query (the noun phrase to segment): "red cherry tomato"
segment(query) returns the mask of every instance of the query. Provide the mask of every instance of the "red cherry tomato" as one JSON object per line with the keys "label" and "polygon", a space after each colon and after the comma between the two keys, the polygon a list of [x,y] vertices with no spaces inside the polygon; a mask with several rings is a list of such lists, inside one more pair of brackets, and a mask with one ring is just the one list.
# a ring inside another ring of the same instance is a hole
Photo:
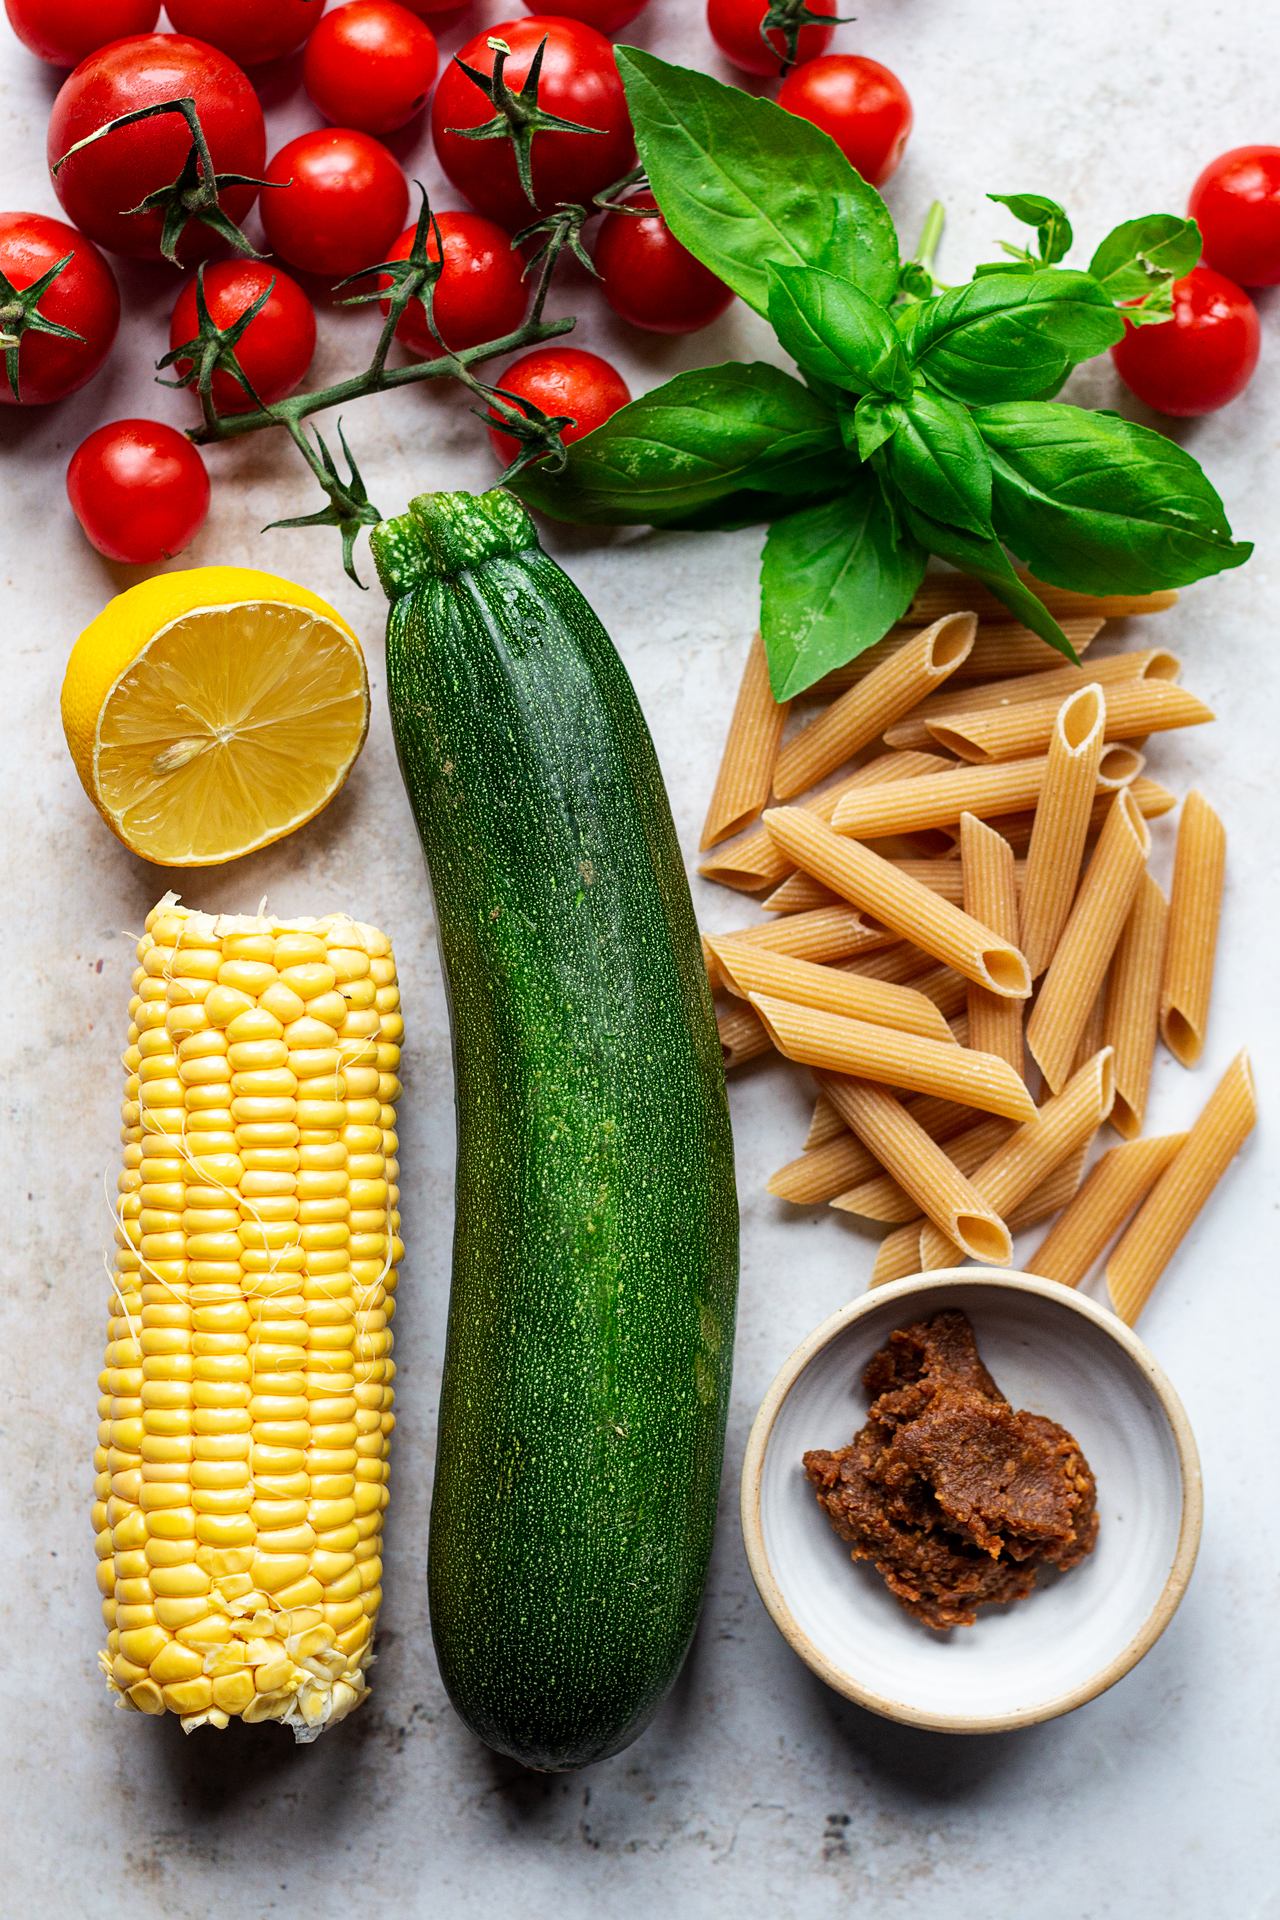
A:
{"label": "red cherry tomato", "polygon": [[563,201],[584,201],[625,174],[635,160],[635,146],[612,44],[590,27],[568,19],[539,15],[496,25],[466,44],[457,58],[478,71],[491,74],[496,58],[487,41],[498,37],[512,48],[504,76],[513,93],[521,88],[540,42],[547,42],[538,90],[539,105],[546,112],[596,130],[592,134],[534,133],[532,144],[532,176],[538,209],[531,207],[520,185],[512,145],[508,139],[473,141],[452,130],[479,127],[494,117],[495,108],[455,62],[447,67],[437,88],[432,109],[432,138],[445,174],[478,211],[515,231]]}
{"label": "red cherry tomato", "polygon": [[1192,191],[1188,211],[1202,230],[1204,263],[1242,286],[1280,285],[1280,146],[1251,145],[1237,148],[1220,156],[1202,171]]}
{"label": "red cherry tomato", "polygon": [[[768,46],[760,31],[769,8],[769,0],[708,0],[707,21],[711,35],[724,56],[743,71],[761,77],[775,77],[781,73],[787,42],[780,28],[770,29]],[[797,43],[797,64],[809,62],[825,52],[833,37],[834,27],[801,26]],[[808,0],[810,12],[836,16],[836,0]],[[776,57],[769,54],[769,44],[777,49]]]}
{"label": "red cherry tomato", "polygon": [[[624,381],[614,368],[599,356],[574,348],[550,347],[539,349],[518,360],[495,383],[504,391],[531,401],[549,417],[569,416],[575,423],[561,431],[567,445],[601,425],[632,397]],[[520,445],[514,437],[491,427],[488,434],[496,455],[505,468],[516,456]]]}
{"label": "red cherry tomato", "polygon": [[[251,321],[235,347],[236,358],[259,398],[268,405],[292,393],[305,375],[314,354],[317,322],[310,301],[295,281],[278,268],[259,261],[231,260],[216,263],[205,270],[204,289],[209,315],[218,327],[231,327],[269,286],[267,301]],[[168,341],[172,351],[198,335],[197,281],[194,276],[184,287],[173,310]],[[212,377],[212,395],[219,412],[249,411],[254,403],[230,373],[219,368]],[[191,371],[191,359],[174,362],[174,373],[184,376]]]}
{"label": "red cherry tomato", "polygon": [[695,332],[722,315],[735,295],[675,238],[662,216],[652,193],[644,190],[628,196],[625,206],[655,209],[647,218],[623,212],[609,212],[601,226],[593,258],[608,302],[626,321],[647,331],[674,335]]}
{"label": "red cherry tomato", "polygon": [[896,76],[879,62],[860,56],[831,54],[797,67],[782,83],[777,104],[827,132],[864,179],[878,188],[892,176],[902,157],[914,120],[909,96]]}
{"label": "red cherry tomato", "polygon": [[1239,287],[1214,270],[1199,266],[1173,286],[1173,319],[1160,325],[1127,326],[1125,337],[1109,350],[1123,381],[1139,399],[1156,410],[1175,416],[1195,416],[1218,410],[1244,391],[1257,363],[1260,343],[1259,319],[1252,303]]}
{"label": "red cherry tomato", "polygon": [[[590,26],[603,34],[615,33],[635,19],[644,9],[649,0],[559,0],[557,17],[570,18]],[[536,0],[523,0],[530,13],[537,11]]]}
{"label": "red cherry tomato", "polygon": [[424,105],[436,76],[438,61],[435,38],[424,24],[396,0],[352,0],[325,15],[307,43],[303,66],[304,84],[316,106],[331,122],[383,135],[405,125]]}
{"label": "red cherry tomato", "polygon": [[452,24],[454,17],[459,17],[471,8],[472,0],[402,0],[408,9],[420,18],[444,20],[446,24]]}
{"label": "red cherry tomato", "polygon": [[[260,177],[265,157],[265,130],[259,102],[245,74],[221,52],[199,41],[174,34],[147,34],[115,42],[89,57],[69,76],[56,98],[49,123],[47,147],[50,169],[71,147],[117,117],[141,107],[186,96],[194,99],[216,170]],[[192,138],[180,114],[168,114],[117,131],[68,160],[53,179],[56,192],[71,221],[107,250],[138,258],[159,259],[163,210],[130,213],[145,197],[176,180],[188,156]],[[199,260],[220,242],[207,227],[190,222],[179,248],[184,260]],[[228,187],[219,197],[219,205],[234,222],[241,222],[257,198],[257,186]]]}
{"label": "red cherry tomato", "polygon": [[[519,327],[527,309],[530,289],[523,277],[524,258],[512,248],[506,230],[476,214],[445,211],[437,216],[445,263],[435,287],[432,313],[446,346],[456,352],[499,338]],[[424,358],[438,357],[442,349],[428,328],[423,303],[416,298],[408,303],[395,332],[410,351]],[[410,226],[399,237],[385,258],[393,260],[409,257],[415,230]],[[426,245],[431,260],[441,257],[432,232]],[[389,276],[381,276],[380,286],[390,286]],[[388,313],[388,302],[382,302],[382,313]]]}
{"label": "red cherry tomato", "polygon": [[159,14],[159,0],[5,0],[5,11],[17,38],[36,56],[58,66],[73,67],[91,53],[117,39],[154,30]]}
{"label": "red cherry tomato", "polygon": [[[38,314],[83,336],[79,342],[31,330],[21,331],[18,358],[19,397],[16,401],[4,365],[0,361],[0,403],[30,405],[56,401],[79,389],[99,370],[113,343],[121,311],[116,282],[106,261],[90,241],[67,224],[39,213],[0,213],[0,270],[16,293],[32,285],[69,253],[74,256],[37,302]],[[10,318],[7,297],[0,292],[0,333]],[[20,326],[20,303],[15,302],[12,323]]]}
{"label": "red cherry tomato", "polygon": [[294,267],[330,276],[344,276],[387,258],[387,250],[404,224],[408,206],[408,185],[402,172],[384,145],[359,130],[327,129],[305,133],[282,147],[267,166],[266,179],[277,184],[263,191],[260,210],[270,247]]}
{"label": "red cherry tomato", "polygon": [[90,543],[109,560],[146,565],[171,557],[189,544],[205,521],[210,500],[210,483],[201,458],[189,441],[169,426],[141,419],[127,419],[103,426],[88,436],[72,457],[66,477],[70,503]]}
{"label": "red cherry tomato", "polygon": [[324,12],[325,0],[173,0],[172,6],[166,1],[166,11],[173,28],[215,46],[243,66],[256,65],[289,54],[311,33]]}

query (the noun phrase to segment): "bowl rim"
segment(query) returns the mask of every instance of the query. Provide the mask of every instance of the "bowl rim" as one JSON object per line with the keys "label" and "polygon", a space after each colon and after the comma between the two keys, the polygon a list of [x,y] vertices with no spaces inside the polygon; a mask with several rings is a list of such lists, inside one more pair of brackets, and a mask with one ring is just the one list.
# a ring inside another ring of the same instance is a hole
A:
{"label": "bowl rim", "polygon": [[[1055,1281],[1032,1275],[976,1266],[936,1270],[870,1289],[822,1322],[791,1354],[766,1392],[749,1434],[741,1478],[741,1523],[750,1571],[766,1609],[793,1651],[833,1690],[878,1715],[923,1730],[975,1734],[1007,1731],[1043,1722],[1071,1711],[1109,1689],[1141,1659],[1164,1631],[1183,1597],[1196,1560],[1203,1518],[1203,1492],[1198,1450],[1186,1413],[1166,1374],[1144,1344],[1122,1320],[1089,1298]],[[908,1301],[921,1293],[965,1285],[999,1288],[1041,1296],[1090,1320],[1116,1342],[1152,1386],[1175,1439],[1182,1483],[1182,1510],[1177,1548],[1164,1587],[1145,1622],[1127,1645],[1095,1674],[1063,1694],[1013,1712],[984,1715],[932,1713],[881,1694],[829,1660],[796,1622],[773,1572],[765,1546],[761,1513],[761,1482],[769,1440],[778,1415],[791,1390],[813,1359],[849,1326],[889,1302]]]}

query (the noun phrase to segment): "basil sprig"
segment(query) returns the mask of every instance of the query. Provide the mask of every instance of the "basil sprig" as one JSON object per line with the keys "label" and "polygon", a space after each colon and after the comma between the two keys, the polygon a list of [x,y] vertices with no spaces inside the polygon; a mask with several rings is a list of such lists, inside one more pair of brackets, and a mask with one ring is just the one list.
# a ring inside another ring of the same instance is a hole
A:
{"label": "basil sprig", "polygon": [[665,218],[678,239],[770,323],[804,381],[763,363],[704,368],[679,375],[571,445],[562,472],[529,466],[510,483],[530,504],[575,523],[719,529],[769,521],[762,568],[762,624],[775,696],[788,699],[874,643],[911,603],[931,553],[983,580],[1016,617],[1074,661],[1070,642],[1008,557],[1011,551],[1043,581],[1088,593],[1135,592],[1183,584],[1243,563],[1252,547],[1233,540],[1222,503],[1192,457],[1155,431],[1054,401],[1072,368],[1121,339],[1125,326],[1168,318],[1171,286],[1200,256],[1195,223],[1164,214],[1125,223],[1102,242],[1085,273],[1060,266],[1074,240],[1064,209],[1039,194],[990,195],[1035,234],[1036,249],[1005,244],[1006,260],[980,265],[970,283],[939,291],[920,260],[903,263],[887,207],[823,132],[772,104],[631,47],[616,50],[642,162]]}

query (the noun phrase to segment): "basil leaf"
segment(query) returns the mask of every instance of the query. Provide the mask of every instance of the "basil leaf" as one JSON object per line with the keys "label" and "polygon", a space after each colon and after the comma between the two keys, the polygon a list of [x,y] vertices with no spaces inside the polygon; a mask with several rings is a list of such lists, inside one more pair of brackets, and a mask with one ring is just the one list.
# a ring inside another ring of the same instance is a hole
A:
{"label": "basil leaf", "polygon": [[[736,530],[777,520],[796,513],[797,496],[744,489],[721,497],[702,506],[690,509],[655,512],[649,524],[661,531],[711,531]],[[806,498],[806,506],[817,503],[845,490],[847,476],[838,477],[838,484],[815,496]],[[829,468],[829,480],[837,479]]]}
{"label": "basil leaf", "polygon": [[989,194],[985,197],[994,202],[1005,205],[1018,221],[1037,230],[1039,245],[1040,263],[1048,267],[1064,257],[1073,243],[1073,232],[1064,210],[1057,202],[1035,194]]}
{"label": "basil leaf", "polygon": [[987,585],[991,591],[1021,622],[1078,666],[1079,660],[1072,645],[1048,610],[1013,568],[999,540],[993,536],[977,537],[935,521],[904,501],[904,515],[911,533],[927,550]]}
{"label": "basil leaf", "polygon": [[875,390],[908,399],[913,383],[896,331],[886,311],[851,282],[814,268],[775,266],[768,266],[769,290],[768,317],[782,346],[806,370],[820,379],[859,394]]}
{"label": "basil leaf", "polygon": [[898,264],[897,234],[882,198],[855,171],[832,140],[808,122],[768,102],[632,47],[615,49],[641,159],[666,220],[678,239],[759,313],[766,313],[768,297],[767,263],[815,266],[854,280],[869,297],[886,306],[896,291]]}
{"label": "basil leaf", "polygon": [[539,465],[524,469],[508,484],[529,504],[556,517],[582,524],[655,524],[664,516],[688,514],[745,488],[795,496],[827,494],[840,484],[844,459],[839,426],[831,409],[793,377],[767,364],[731,364],[688,371],[616,412],[600,427],[568,446],[566,467],[556,474]]}
{"label": "basil leaf", "polygon": [[924,574],[925,552],[910,538],[897,538],[875,474],[864,469],[850,489],[826,504],[808,507],[772,524],[762,561],[762,627],[774,696],[779,700],[790,698],[874,644],[907,608]]}
{"label": "basil leaf", "polygon": [[[898,424],[896,411],[891,403],[877,395],[868,395],[860,399],[853,414],[853,432],[857,452],[863,461],[868,461],[893,434]],[[847,421],[847,409],[842,409],[840,415],[841,427],[846,446],[850,445]]]}
{"label": "basil leaf", "polygon": [[1046,267],[1031,274],[993,273],[909,310],[902,329],[905,347],[931,383],[955,398],[973,404],[1008,400],[1041,399],[1056,391],[1073,363],[1094,356],[1123,336],[1124,324],[1104,290],[1087,274]]}
{"label": "basil leaf", "polygon": [[1114,229],[1098,246],[1088,270],[1114,302],[1140,299],[1162,283],[1166,286],[1189,273],[1200,259],[1201,237],[1196,221],[1159,213],[1127,222]]}
{"label": "basil leaf", "polygon": [[1064,405],[1022,404],[979,409],[973,418],[992,454],[995,520],[1003,538],[1040,579],[1088,593],[1141,592],[1182,585],[1244,563],[1252,545],[1234,542],[1223,504],[1194,459],[1165,436],[1109,413],[1094,413]]}
{"label": "basil leaf", "polygon": [[915,506],[934,519],[990,536],[991,490],[990,464],[983,442],[966,410],[941,396],[923,391],[908,405],[892,405],[893,435],[886,445],[887,472],[894,486]]}

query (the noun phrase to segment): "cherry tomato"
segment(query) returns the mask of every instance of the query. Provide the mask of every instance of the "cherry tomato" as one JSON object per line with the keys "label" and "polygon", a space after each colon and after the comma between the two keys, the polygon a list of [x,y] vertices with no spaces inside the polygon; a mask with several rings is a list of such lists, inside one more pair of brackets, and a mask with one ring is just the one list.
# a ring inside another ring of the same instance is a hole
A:
{"label": "cherry tomato", "polygon": [[[437,216],[445,264],[434,291],[433,310],[436,324],[447,346],[456,352],[502,337],[520,326],[527,308],[530,288],[523,277],[524,259],[511,246],[508,231],[474,213],[444,212]],[[410,351],[424,358],[438,357],[442,349],[428,328],[423,302],[415,298],[407,305],[395,333]],[[392,260],[409,257],[415,228],[406,228],[385,257]],[[426,243],[430,259],[440,257],[433,232]],[[381,276],[380,286],[389,286],[389,276]],[[388,303],[382,302],[382,313],[388,313]]]}
{"label": "cherry tomato", "polygon": [[446,24],[452,24],[455,17],[459,17],[471,8],[472,0],[402,0],[408,9],[420,18],[444,20]]}
{"label": "cherry tomato", "polygon": [[487,42],[498,37],[512,48],[504,76],[513,93],[522,86],[540,42],[547,42],[538,90],[539,106],[546,112],[596,130],[586,135],[535,131],[532,143],[532,176],[538,209],[531,206],[519,182],[512,143],[506,139],[473,141],[452,130],[478,127],[493,119],[495,108],[455,62],[447,67],[437,88],[432,109],[432,135],[438,157],[449,179],[479,211],[515,231],[563,201],[584,201],[625,174],[635,161],[635,146],[612,44],[590,27],[573,20],[537,15],[529,19],[504,22],[477,36],[462,49],[457,59],[487,75],[493,71],[496,56]]}
{"label": "cherry tomato", "polygon": [[[707,19],[710,32],[718,47],[728,60],[745,72],[761,77],[775,77],[781,73],[787,42],[781,29],[770,28],[769,44],[777,48],[777,57],[771,56],[761,30],[771,0],[707,0]],[[825,52],[833,37],[834,27],[801,26],[797,44],[797,64],[809,62]],[[809,12],[836,15],[836,0],[808,0]]]}
{"label": "cherry tomato", "polygon": [[159,0],[5,0],[5,11],[17,38],[36,56],[58,66],[73,67],[91,53],[117,39],[154,30],[159,14]]}
{"label": "cherry tomato", "polygon": [[123,563],[148,564],[172,557],[190,543],[205,521],[210,499],[210,481],[198,452],[185,437],[166,425],[142,419],[124,419],[99,428],[83,441],[71,459],[66,477],[70,503],[90,543],[106,558]]}
{"label": "cherry tomato", "polygon": [[593,256],[606,300],[626,321],[648,331],[672,335],[696,332],[722,315],[735,295],[673,236],[649,191],[628,195],[625,206],[656,209],[646,217],[611,211],[602,224]]}
{"label": "cherry tomato", "polygon": [[1199,176],[1192,191],[1188,211],[1202,230],[1204,263],[1243,286],[1280,285],[1280,146],[1252,145],[1231,150],[1210,163]]}
{"label": "cherry tomato", "polygon": [[1195,416],[1214,411],[1236,398],[1248,385],[1259,356],[1260,332],[1256,309],[1239,287],[1214,270],[1200,266],[1173,285],[1173,318],[1162,324],[1126,328],[1126,336],[1109,350],[1123,381],[1138,398],[1158,411],[1177,416]]}
{"label": "cherry tomato", "polygon": [[310,34],[324,12],[325,0],[173,0],[172,6],[165,0],[167,16],[176,31],[191,35],[221,50],[242,66],[256,65],[291,53]]}
{"label": "cherry tomato", "polygon": [[386,134],[406,124],[425,103],[436,75],[438,62],[435,38],[427,27],[396,0],[351,0],[325,15],[307,43],[303,64],[304,85],[320,112],[332,122],[374,134]]}
{"label": "cherry tomato", "polygon": [[[260,177],[265,157],[265,130],[259,102],[245,74],[221,52],[199,41],[175,34],[146,34],[115,42],[84,60],[65,82],[55,100],[49,124],[47,149],[50,168],[74,145],[115,118],[141,107],[186,96],[194,99],[216,170]],[[164,210],[130,213],[147,195],[176,181],[191,149],[191,137],[183,118],[175,112],[119,130],[70,159],[54,177],[55,190],[71,221],[107,250],[137,258],[159,259]],[[199,260],[220,242],[208,228],[192,221],[179,245],[183,259]],[[257,198],[257,186],[236,186],[219,195],[219,206],[234,222],[241,222]]]}
{"label": "cherry tomato", "polygon": [[[504,391],[531,401],[550,417],[569,416],[576,423],[562,430],[562,438],[567,445],[601,425],[632,397],[624,380],[608,362],[591,353],[567,347],[547,347],[529,353],[516,362],[494,383]],[[489,438],[504,468],[517,454],[520,445],[514,437],[490,427]]]}
{"label": "cherry tomato", "polygon": [[408,212],[408,184],[398,166],[384,145],[359,130],[327,129],[305,133],[282,147],[267,166],[266,180],[281,183],[263,191],[260,212],[271,248],[294,267],[331,276],[345,276],[384,259]]}
{"label": "cherry tomato", "polygon": [[861,56],[830,54],[798,67],[784,80],[778,96],[778,105],[816,125],[830,136],[864,179],[878,188],[892,176],[900,161],[913,125],[912,105],[902,84],[890,70],[873,60]]}
{"label": "cherry tomato", "polygon": [[[21,330],[18,358],[19,397],[16,401],[4,365],[0,360],[0,403],[29,405],[53,402],[80,388],[101,368],[116,335],[121,304],[114,276],[101,254],[82,234],[60,221],[38,213],[0,212],[0,270],[16,293],[32,285],[69,253],[74,256],[36,303],[37,314],[82,336],[80,342],[31,330]],[[5,295],[0,291],[0,332],[6,331],[6,321],[21,327],[21,302],[15,302],[12,313]]]}
{"label": "cherry tomato", "polygon": [[[577,20],[605,34],[615,33],[635,19],[644,9],[649,0],[559,0],[557,16]],[[537,11],[536,0],[523,0],[530,13]]]}
{"label": "cherry tomato", "polygon": [[[268,298],[234,347],[237,360],[261,401],[269,405],[294,391],[308,370],[316,344],[316,320],[311,304],[301,287],[280,269],[256,260],[229,260],[213,264],[205,270],[204,291],[210,318],[221,328],[232,326],[269,286]],[[172,351],[198,335],[197,281],[194,276],[183,289],[172,313],[169,342]],[[212,395],[219,412],[249,411],[254,403],[230,373],[219,368],[212,377]],[[191,359],[174,362],[174,373],[184,376],[191,371]]]}

